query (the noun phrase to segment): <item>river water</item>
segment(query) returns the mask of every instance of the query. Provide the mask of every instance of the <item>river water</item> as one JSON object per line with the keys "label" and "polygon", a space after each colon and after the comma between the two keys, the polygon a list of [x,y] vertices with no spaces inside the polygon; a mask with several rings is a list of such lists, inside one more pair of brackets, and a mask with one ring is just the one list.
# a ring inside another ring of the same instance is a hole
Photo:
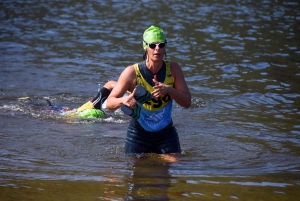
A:
{"label": "river water", "polygon": [[[242,0],[224,0],[150,1],[146,0],[136,1],[103,0],[95,1],[82,0],[52,1],[31,1],[1,0],[0,7],[0,199],[4,201],[21,200],[275,200],[298,200],[300,193],[300,4],[297,0],[260,1]],[[136,160],[124,156],[124,147],[128,118],[119,111],[107,111],[107,119],[72,119],[43,109],[48,98],[53,103],[72,108],[76,108],[94,96],[98,88],[98,84],[102,85],[108,80],[116,80],[125,67],[142,60],[142,32],[152,24],[163,28],[168,39],[167,58],[176,61],[181,65],[192,94],[192,106],[188,109],[183,109],[174,104],[173,119],[179,133],[183,154],[178,163],[170,163],[155,155]],[[20,97],[30,97],[32,101],[20,101]]]}

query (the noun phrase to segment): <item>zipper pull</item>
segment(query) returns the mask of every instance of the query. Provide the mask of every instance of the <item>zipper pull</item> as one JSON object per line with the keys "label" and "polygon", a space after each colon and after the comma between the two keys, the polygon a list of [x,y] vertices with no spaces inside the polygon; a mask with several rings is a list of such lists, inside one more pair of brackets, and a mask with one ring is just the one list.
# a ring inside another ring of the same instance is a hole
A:
{"label": "zipper pull", "polygon": [[[157,81],[157,74],[156,76],[155,74],[153,79],[156,81]],[[154,82],[154,87],[156,85]]]}

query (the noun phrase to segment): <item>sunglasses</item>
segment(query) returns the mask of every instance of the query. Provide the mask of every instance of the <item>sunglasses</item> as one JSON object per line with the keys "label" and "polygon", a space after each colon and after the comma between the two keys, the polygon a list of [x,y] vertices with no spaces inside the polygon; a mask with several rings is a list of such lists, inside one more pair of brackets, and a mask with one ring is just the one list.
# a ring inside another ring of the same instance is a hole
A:
{"label": "sunglasses", "polygon": [[154,49],[158,46],[160,48],[164,48],[166,44],[167,43],[153,43],[149,44],[145,41],[143,40],[146,44],[147,45],[152,49]]}

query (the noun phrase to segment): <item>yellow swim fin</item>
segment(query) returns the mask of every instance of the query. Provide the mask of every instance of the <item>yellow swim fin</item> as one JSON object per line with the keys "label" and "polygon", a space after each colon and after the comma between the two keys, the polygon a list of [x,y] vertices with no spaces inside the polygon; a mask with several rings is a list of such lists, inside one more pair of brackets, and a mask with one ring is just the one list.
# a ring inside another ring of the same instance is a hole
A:
{"label": "yellow swim fin", "polygon": [[31,98],[29,97],[21,97],[17,99],[19,100],[17,101],[22,101],[31,100]]}
{"label": "yellow swim fin", "polygon": [[77,109],[76,112],[80,112],[84,110],[90,109],[94,109],[94,105],[89,101],[87,102]]}

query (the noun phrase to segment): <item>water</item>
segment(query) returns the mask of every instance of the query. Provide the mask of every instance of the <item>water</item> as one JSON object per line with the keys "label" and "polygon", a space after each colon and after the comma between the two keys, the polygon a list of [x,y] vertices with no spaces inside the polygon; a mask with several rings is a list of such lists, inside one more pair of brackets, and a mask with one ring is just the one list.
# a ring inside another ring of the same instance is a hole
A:
{"label": "water", "polygon": [[[194,200],[297,200],[300,194],[300,29],[300,4],[296,1],[222,1],[218,0],[210,1],[122,1],[11,1],[5,0],[0,2],[0,120],[0,200]],[[160,26],[165,30],[168,41],[167,56],[181,65],[193,97],[191,109],[183,109],[174,104],[173,119],[179,133],[183,154],[178,163],[170,163],[155,155],[137,160],[125,157],[123,152],[127,125],[130,120],[119,111],[108,113],[107,119],[91,119],[87,120],[66,118],[56,113],[50,113],[43,110],[47,98],[53,103],[72,108],[78,107],[96,93],[99,82],[102,86],[107,80],[116,80],[125,67],[141,60],[143,52],[141,40],[142,32],[152,24]],[[27,96],[34,100],[34,105],[17,99]]]}

